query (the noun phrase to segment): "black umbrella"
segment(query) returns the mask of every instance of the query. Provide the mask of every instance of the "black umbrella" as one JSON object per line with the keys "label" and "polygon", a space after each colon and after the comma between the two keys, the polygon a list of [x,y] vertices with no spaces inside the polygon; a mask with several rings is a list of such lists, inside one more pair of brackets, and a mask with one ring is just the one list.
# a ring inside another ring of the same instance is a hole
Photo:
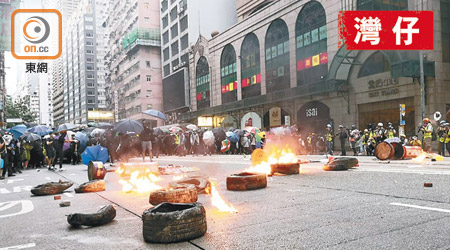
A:
{"label": "black umbrella", "polygon": [[234,132],[236,129],[233,127],[231,127],[227,130],[230,132]]}
{"label": "black umbrella", "polygon": [[143,129],[144,129],[142,124],[140,122],[133,120],[129,119],[125,119],[114,124],[114,129],[118,132],[125,134],[132,132],[137,133],[141,133]]}
{"label": "black umbrella", "polygon": [[233,132],[240,136],[244,136],[245,132],[246,131],[239,129],[237,129]]}
{"label": "black umbrella", "polygon": [[27,141],[31,142],[36,141],[41,139],[41,135],[40,137],[39,135],[28,132],[25,133],[21,136],[19,138],[24,140]]}
{"label": "black umbrella", "polygon": [[74,129],[75,127],[76,129],[76,125],[69,123],[65,123],[59,126],[58,127],[56,131],[57,132],[65,131]]}
{"label": "black umbrella", "polygon": [[226,135],[225,131],[221,128],[214,128],[212,131],[216,140],[222,141],[222,140],[226,139]]}
{"label": "black umbrella", "polygon": [[98,124],[98,128],[105,129],[113,128],[114,126],[112,124],[104,122],[99,122]]}

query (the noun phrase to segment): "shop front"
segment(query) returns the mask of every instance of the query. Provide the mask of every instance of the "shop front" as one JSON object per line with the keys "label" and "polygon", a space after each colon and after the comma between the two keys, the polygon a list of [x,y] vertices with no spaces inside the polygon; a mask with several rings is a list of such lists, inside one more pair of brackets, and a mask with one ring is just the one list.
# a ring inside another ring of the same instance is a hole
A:
{"label": "shop front", "polygon": [[319,101],[313,101],[306,103],[299,108],[297,112],[297,123],[303,136],[311,133],[322,134],[322,136],[325,132],[327,124],[332,124],[332,120],[330,116],[330,110],[328,106],[323,103]]}

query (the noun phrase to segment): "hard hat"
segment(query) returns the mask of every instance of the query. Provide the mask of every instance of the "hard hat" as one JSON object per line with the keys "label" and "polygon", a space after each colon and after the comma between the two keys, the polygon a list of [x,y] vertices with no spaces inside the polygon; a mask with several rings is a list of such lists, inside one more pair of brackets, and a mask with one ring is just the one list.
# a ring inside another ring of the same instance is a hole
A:
{"label": "hard hat", "polygon": [[339,128],[343,128],[344,126],[343,125],[339,125]]}
{"label": "hard hat", "polygon": [[387,123],[388,126],[392,126],[393,124],[390,122]]}
{"label": "hard hat", "polygon": [[430,119],[428,118],[424,118],[423,121],[426,122],[430,122]]}
{"label": "hard hat", "polygon": [[444,120],[441,120],[440,123],[442,125],[446,123],[448,123]]}
{"label": "hard hat", "polygon": [[400,137],[405,137],[405,138],[407,137],[403,134],[401,134]]}
{"label": "hard hat", "polygon": [[352,130],[353,129],[356,129],[356,125],[351,125]]}
{"label": "hard hat", "polygon": [[383,127],[383,123],[380,122],[380,124],[379,122],[377,126],[382,127]]}
{"label": "hard hat", "polygon": [[365,129],[364,132],[367,133],[368,133],[368,129]]}
{"label": "hard hat", "polygon": [[329,124],[326,125],[328,126],[326,127],[331,128],[331,125]]}

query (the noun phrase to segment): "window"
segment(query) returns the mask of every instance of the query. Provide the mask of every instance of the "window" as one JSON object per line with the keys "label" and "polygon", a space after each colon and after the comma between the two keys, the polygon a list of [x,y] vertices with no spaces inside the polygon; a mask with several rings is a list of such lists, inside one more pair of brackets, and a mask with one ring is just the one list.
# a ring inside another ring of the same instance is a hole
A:
{"label": "window", "polygon": [[145,9],[149,9],[149,3],[146,2],[143,4]]}
{"label": "window", "polygon": [[196,70],[196,92],[197,108],[198,110],[210,107],[210,84],[209,65],[207,59],[203,56],[201,57],[200,57],[197,63]]}
{"label": "window", "polygon": [[149,83],[150,82],[152,78],[151,75],[146,75],[146,79]]}
{"label": "window", "polygon": [[[284,48],[285,43],[289,41],[289,34],[287,26],[285,22],[280,19],[275,19],[270,25],[267,31],[265,38],[266,67],[267,93],[273,92],[288,88],[290,87],[290,76],[289,72],[290,66],[289,54],[289,50],[285,51]],[[286,46],[287,48],[290,46]]]}
{"label": "window", "polygon": [[171,44],[171,48],[172,56],[173,56],[177,55],[179,51],[178,42],[179,41],[175,41],[175,42]]}
{"label": "window", "polygon": [[170,73],[170,64],[166,64],[168,65],[165,65],[163,69],[164,73],[164,76],[168,76]]}
{"label": "window", "polygon": [[166,45],[169,41],[169,32],[167,31],[163,33],[163,45]]}
{"label": "window", "polygon": [[93,50],[88,49],[87,51],[86,49],[86,54],[94,54]]}
{"label": "window", "polygon": [[146,98],[147,97],[151,97],[152,95],[152,90],[147,90]]}
{"label": "window", "polygon": [[228,44],[224,48],[222,52],[220,64],[221,70],[221,83],[222,103],[227,103],[232,102],[237,100],[237,82],[236,59],[236,54],[234,49],[232,45]]}
{"label": "window", "polygon": [[186,54],[182,55],[181,58],[181,63],[185,63],[187,66],[189,62],[189,56],[187,52]]}
{"label": "window", "polygon": [[175,67],[179,65],[179,61],[180,60],[176,59],[172,61],[172,67]]}
{"label": "window", "polygon": [[172,22],[177,19],[177,14],[178,16],[177,10],[177,6],[175,6],[170,12],[170,22]]}
{"label": "window", "polygon": [[358,78],[372,75],[390,71],[390,64],[388,60],[385,55],[380,52],[376,52],[370,56],[363,64],[358,74]]}
{"label": "window", "polygon": [[187,48],[188,48],[188,34],[184,35],[183,38],[182,36],[180,40],[181,46],[181,50],[183,50]]}
{"label": "window", "polygon": [[408,10],[408,0],[358,0],[357,3],[357,10]]}
{"label": "window", "polygon": [[169,48],[168,47],[164,49],[163,52],[163,57],[164,61],[167,61],[169,58]]}
{"label": "window", "polygon": [[441,22],[442,42],[442,54],[443,62],[450,62],[450,0],[441,0],[440,3]]}
{"label": "window", "polygon": [[188,27],[188,16],[184,16],[184,17],[180,19],[180,32],[181,32],[185,31]]}
{"label": "window", "polygon": [[92,99],[88,99],[87,102],[89,104],[93,104],[96,102]]}
{"label": "window", "polygon": [[241,77],[242,97],[243,99],[255,96],[261,95],[261,89],[260,85],[261,81],[260,58],[260,48],[258,39],[254,33],[250,33],[245,37],[241,47]]}
{"label": "window", "polygon": [[144,17],[144,21],[145,23],[149,23],[150,21],[149,17]]}
{"label": "window", "polygon": [[161,11],[164,12],[168,9],[168,0],[163,0],[161,3]]}
{"label": "window", "polygon": [[146,61],[146,67],[151,67],[151,65],[150,61]]}
{"label": "window", "polygon": [[93,46],[93,42],[91,41],[86,41],[86,45],[89,46]]}
{"label": "window", "polygon": [[323,82],[325,81],[328,73],[327,35],[326,18],[325,12],[321,4],[316,1],[311,1],[304,6],[297,18],[295,30],[296,40],[296,52],[297,86]]}
{"label": "window", "polygon": [[173,39],[178,36],[178,25],[177,23],[171,27],[171,38]]}
{"label": "window", "polygon": [[168,25],[168,15],[166,15],[162,18],[163,28],[164,30]]}

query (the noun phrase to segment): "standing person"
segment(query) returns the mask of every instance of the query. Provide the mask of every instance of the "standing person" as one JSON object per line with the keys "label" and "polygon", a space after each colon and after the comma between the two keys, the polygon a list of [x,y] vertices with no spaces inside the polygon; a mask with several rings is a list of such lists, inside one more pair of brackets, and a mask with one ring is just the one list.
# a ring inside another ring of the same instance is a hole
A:
{"label": "standing person", "polygon": [[22,169],[21,152],[21,144],[18,138],[17,140],[13,140],[15,141],[14,148],[14,168],[20,173],[22,173]]}
{"label": "standing person", "polygon": [[383,127],[383,122],[382,124],[381,122],[377,124],[377,127],[374,132],[374,139],[375,139],[377,144],[384,141],[385,137],[385,129]]}
{"label": "standing person", "polygon": [[54,170],[53,165],[54,160],[56,155],[55,154],[55,150],[53,145],[54,143],[54,139],[53,134],[50,134],[46,139],[45,137],[44,146],[46,154],[46,160],[48,168],[48,170]]}
{"label": "standing person", "polygon": [[335,135],[339,137],[341,148],[341,152],[342,150],[341,156],[346,156],[346,154],[345,143],[348,137],[347,132],[345,130],[343,125],[339,125],[339,130],[337,135]]}
{"label": "standing person", "polygon": [[197,132],[197,131],[194,130],[191,135],[190,138],[190,142],[191,146],[190,153],[195,154],[197,157],[198,152],[198,148],[200,144],[200,138]]}
{"label": "standing person", "polygon": [[153,133],[153,129],[152,129],[147,125],[142,131],[139,136],[141,144],[143,161],[144,163],[147,149],[149,152],[150,162],[152,162],[153,155],[152,148],[152,142],[154,142],[155,141]]}
{"label": "standing person", "polygon": [[367,157],[369,154],[370,156],[369,145],[369,141],[370,137],[369,130],[367,129],[365,129],[361,138],[361,150],[360,148],[361,153],[366,152]]}
{"label": "standing person", "polygon": [[412,146],[417,146],[421,147],[422,145],[421,141],[420,141],[416,135],[414,135],[409,142],[409,145]]}
{"label": "standing person", "polygon": [[[62,165],[63,163],[64,157],[63,148],[65,141],[65,137],[67,133],[68,132],[64,130],[59,133],[59,137],[54,137],[54,146],[56,153],[56,159],[58,159],[59,163],[59,171],[63,171],[64,170]],[[55,162],[53,162],[53,167],[55,167]]]}
{"label": "standing person", "polygon": [[329,155],[333,155],[333,140],[334,136],[331,129],[331,125],[329,124],[327,124],[326,133],[326,139],[328,147],[328,153]]}
{"label": "standing person", "polygon": [[400,144],[401,142],[402,146],[406,146],[409,145],[408,142],[408,138],[407,140],[406,135],[402,134],[400,136]]}
{"label": "standing person", "polygon": [[392,123],[390,122],[387,123],[387,128],[384,133],[385,137],[385,138],[389,139],[395,137],[396,135],[396,130],[394,128]]}
{"label": "standing person", "polygon": [[423,150],[429,153],[433,152],[432,151],[431,145],[432,141],[433,126],[432,125],[429,118],[424,118],[423,122],[423,126],[420,129],[421,133],[422,131],[424,135],[423,137],[423,141],[422,146],[423,144]]}
{"label": "standing person", "polygon": [[11,163],[10,165],[9,159],[7,147],[8,146],[3,136],[0,136],[0,151],[1,159],[3,159],[3,165],[2,174],[0,178],[1,179],[5,179],[6,173],[7,171],[8,173],[8,177],[16,176],[12,173]]}
{"label": "standing person", "polygon": [[440,141],[441,139],[441,155],[445,157],[445,152],[446,148],[450,157],[450,125],[449,123],[444,121],[443,125],[442,125],[444,129],[443,128],[443,132],[441,132]]}
{"label": "standing person", "polygon": [[351,127],[349,139],[350,145],[354,153],[354,156],[357,156],[357,149],[356,144],[357,142],[360,138],[360,132],[356,127],[356,125],[351,125]]}
{"label": "standing person", "polygon": [[313,154],[312,143],[313,145],[313,137],[312,133],[310,133],[307,138],[307,148],[308,154]]}
{"label": "standing person", "polygon": [[73,133],[70,137],[69,157],[69,162],[73,163],[71,164],[74,165],[75,165],[77,161],[77,142]]}

